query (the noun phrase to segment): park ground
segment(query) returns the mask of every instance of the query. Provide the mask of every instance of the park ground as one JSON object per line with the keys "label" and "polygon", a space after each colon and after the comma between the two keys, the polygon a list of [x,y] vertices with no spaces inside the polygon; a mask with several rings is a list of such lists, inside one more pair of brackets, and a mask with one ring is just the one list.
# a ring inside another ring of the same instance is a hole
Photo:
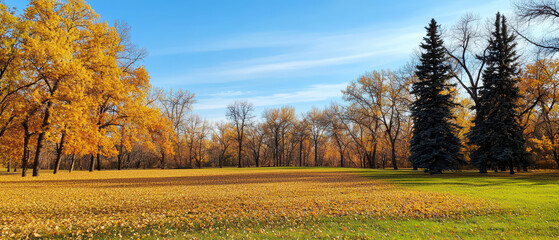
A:
{"label": "park ground", "polygon": [[1,173],[0,178],[0,238],[90,238],[113,239],[123,238],[174,239],[273,239],[277,238],[422,239],[559,239],[559,171],[534,171],[511,176],[506,173],[491,173],[484,175],[469,171],[449,173],[433,176],[410,170],[380,170],[337,168],[252,168],[242,169],[226,168],[222,169],[155,170],[137,170],[60,173],[56,175],[44,172],[37,178],[22,178],[16,174]]}

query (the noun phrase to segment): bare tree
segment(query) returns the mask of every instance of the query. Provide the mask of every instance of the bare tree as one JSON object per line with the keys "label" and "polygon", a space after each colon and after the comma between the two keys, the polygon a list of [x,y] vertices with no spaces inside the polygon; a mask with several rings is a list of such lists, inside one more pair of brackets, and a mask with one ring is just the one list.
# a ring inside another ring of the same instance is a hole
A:
{"label": "bare tree", "polygon": [[226,123],[217,123],[212,138],[215,139],[213,140],[218,142],[219,146],[218,163],[219,167],[223,168],[226,153],[233,140],[228,131],[231,127],[231,125]]}
{"label": "bare tree", "polygon": [[266,121],[264,129],[269,137],[270,145],[272,146],[272,150],[273,166],[281,166],[285,165],[285,144],[287,141],[286,136],[289,131],[293,126],[295,121],[296,121],[295,110],[292,106],[284,106],[278,109],[269,109],[264,112],[264,117]]}
{"label": "bare tree", "polygon": [[407,85],[406,78],[398,76],[389,72],[388,73],[381,86],[383,99],[379,102],[377,102],[380,110],[380,119],[384,126],[385,130],[385,134],[389,141],[391,148],[391,158],[394,169],[398,169],[397,165],[396,146],[396,142],[399,138],[402,131],[402,127],[403,119],[406,115],[408,109],[406,107],[410,105],[409,94],[406,87]]}
{"label": "bare tree", "polygon": [[344,157],[346,154],[346,150],[350,144],[349,133],[347,133],[347,129],[345,124],[343,122],[343,113],[341,108],[338,104],[332,103],[326,111],[326,119],[329,123],[328,133],[330,137],[334,140],[335,144],[340,156],[340,166],[345,168],[345,161]]}
{"label": "bare tree", "polygon": [[[353,111],[364,118],[374,122],[377,127],[381,125],[385,135],[391,147],[391,157],[393,168],[398,170],[396,152],[396,142],[401,132],[402,120],[406,113],[406,107],[409,103],[407,96],[409,95],[406,86],[408,85],[403,77],[399,77],[390,71],[375,71],[365,75],[356,82],[352,83],[345,92],[345,99],[360,107],[349,108],[349,111]],[[378,128],[369,130],[374,131],[378,130]],[[359,123],[365,119],[359,119]],[[349,116],[355,115],[351,113]]]}
{"label": "bare tree", "polygon": [[117,55],[119,65],[123,70],[124,72],[128,72],[132,66],[146,58],[148,54],[147,50],[138,46],[132,42],[130,32],[131,28],[127,22],[121,20],[117,20],[114,24],[116,30],[119,36],[119,45],[123,47],[123,51],[120,51]]}
{"label": "bare tree", "polygon": [[323,138],[327,129],[329,123],[326,119],[325,110],[321,110],[315,107],[313,107],[307,114],[306,119],[309,123],[311,140],[313,144],[314,150],[314,162],[315,166],[320,166],[319,161],[318,154],[319,144]]}
{"label": "bare tree", "polygon": [[298,120],[294,126],[294,136],[299,146],[299,165],[301,168],[304,164],[303,158],[304,150],[305,140],[309,139],[310,135],[310,129],[309,122],[303,117],[304,118],[299,121]]}
{"label": "bare tree", "polygon": [[252,155],[256,165],[256,167],[260,167],[260,161],[261,151],[263,147],[264,141],[264,124],[262,123],[258,123],[256,124],[251,124],[249,128],[247,130],[248,142],[248,146],[252,153]]}
{"label": "bare tree", "polygon": [[[188,151],[188,164],[185,163],[186,167],[191,168],[193,167],[193,160],[195,160],[197,153],[197,147],[198,136],[200,129],[204,123],[199,116],[195,114],[189,117],[186,123],[182,126],[184,139],[186,142],[186,147]],[[178,157],[179,159],[179,164],[182,165],[182,159],[181,155],[182,151],[179,151]]]}
{"label": "bare tree", "polygon": [[238,144],[238,167],[240,168],[242,167],[241,163],[243,142],[245,127],[250,124],[250,123],[254,117],[253,113],[254,109],[253,104],[245,101],[236,101],[236,102],[227,106],[227,110],[226,117],[230,120],[236,131],[237,135],[236,139]]}
{"label": "bare tree", "polygon": [[465,14],[459,21],[459,22],[450,29],[449,34],[446,35],[445,48],[449,57],[449,62],[453,67],[454,73],[454,77],[467,94],[468,94],[476,105],[478,101],[478,93],[481,83],[481,75],[485,65],[485,55],[488,49],[487,41],[481,29],[480,19],[472,14]]}
{"label": "bare tree", "polygon": [[[379,113],[380,111],[378,101],[381,101],[382,95],[380,89],[377,87],[379,78],[374,76],[374,73],[367,73],[354,82],[350,83],[347,88],[343,92],[345,101],[350,102],[350,105],[346,107],[346,113],[345,117],[354,123],[360,126],[359,131],[351,133],[359,133],[358,137],[354,135],[353,137],[356,142],[359,143],[367,160],[369,167],[373,168],[377,167],[376,162],[377,148],[379,144],[379,138],[382,133],[382,124]],[[369,147],[372,148],[372,152],[368,152]],[[372,82],[375,78],[377,82]]]}
{"label": "bare tree", "polygon": [[[161,89],[155,89],[157,96],[158,104],[161,110],[163,115],[171,122],[172,128],[177,137],[174,140],[176,151],[175,158],[180,157],[181,149],[181,130],[186,123],[188,114],[192,110],[192,105],[195,101],[194,98],[195,94],[185,90],[172,91],[174,90],[165,91]],[[165,163],[163,159],[160,167],[165,168]],[[180,159],[175,159],[176,162],[180,162]]]}
{"label": "bare tree", "polygon": [[[528,24],[532,23],[536,23],[540,24],[545,23],[549,23],[551,29],[545,32],[547,33],[559,30],[559,25],[555,25],[559,19],[559,3],[554,0],[526,0],[515,3],[516,12],[520,20]],[[546,53],[553,54],[559,52],[559,38],[555,36],[547,36],[539,38],[530,38],[519,31],[516,31],[520,36]]]}
{"label": "bare tree", "polygon": [[208,135],[210,130],[209,125],[207,120],[203,119],[200,124],[198,128],[196,130],[194,136],[196,144],[196,149],[195,160],[198,166],[198,168],[202,168],[202,164],[204,159],[204,142]]}

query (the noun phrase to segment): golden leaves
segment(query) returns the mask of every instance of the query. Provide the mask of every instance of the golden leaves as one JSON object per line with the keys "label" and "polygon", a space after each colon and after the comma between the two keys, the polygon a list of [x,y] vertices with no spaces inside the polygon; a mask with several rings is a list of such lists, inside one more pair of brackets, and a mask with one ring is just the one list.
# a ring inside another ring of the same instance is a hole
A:
{"label": "golden leaves", "polygon": [[[10,64],[10,74],[4,74],[0,86],[0,97],[16,89],[8,104],[1,103],[0,122],[4,123],[8,119],[13,122],[8,130],[10,138],[1,142],[16,142],[18,146],[10,146],[19,151],[11,151],[10,155],[19,158],[23,143],[21,122],[26,121],[33,133],[45,134],[47,142],[58,142],[62,134],[66,136],[64,154],[76,154],[80,155],[101,153],[106,156],[113,156],[117,154],[115,146],[121,143],[128,146],[133,144],[153,145],[153,135],[166,136],[170,130],[157,109],[147,101],[147,95],[150,90],[149,75],[145,68],[136,63],[144,57],[141,51],[135,52],[126,32],[99,21],[99,17],[84,0],[55,1],[51,0],[33,0],[19,17],[13,15],[13,11],[0,3],[0,65]],[[124,132],[123,127],[128,129],[126,139],[118,133]],[[9,154],[5,149],[0,148],[0,154]]]}
{"label": "golden leaves", "polygon": [[455,218],[490,212],[492,205],[484,201],[472,200],[444,194],[417,191],[347,173],[322,170],[257,170],[205,169],[201,170],[151,170],[111,171],[99,172],[93,175],[85,172],[61,173],[30,180],[13,177],[7,177],[0,180],[0,198],[4,199],[0,204],[0,221],[1,237],[22,237],[31,234],[49,235],[64,234],[71,236],[94,234],[109,234],[109,229],[116,229],[131,233],[143,229],[143,233],[158,235],[176,228],[210,232],[227,227],[256,231],[252,225],[243,225],[247,222],[275,227],[279,225],[329,217],[416,218]]}

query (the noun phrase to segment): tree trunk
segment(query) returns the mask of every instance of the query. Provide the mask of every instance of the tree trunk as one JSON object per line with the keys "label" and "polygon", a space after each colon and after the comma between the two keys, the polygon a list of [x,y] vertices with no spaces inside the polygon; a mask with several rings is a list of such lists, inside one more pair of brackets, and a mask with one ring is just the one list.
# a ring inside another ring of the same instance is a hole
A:
{"label": "tree trunk", "polygon": [[318,167],[318,152],[317,145],[318,145],[316,141],[315,140],[314,147],[314,157],[315,167]]}
{"label": "tree trunk", "polygon": [[386,159],[386,153],[383,152],[382,159],[382,169],[385,169]]}
{"label": "tree trunk", "polygon": [[126,157],[127,157],[127,164],[130,164],[127,166],[130,166],[131,160],[130,162],[131,153],[133,152],[129,151]]}
{"label": "tree trunk", "polygon": [[238,168],[241,168],[242,167],[241,163],[242,147],[242,137],[241,137],[239,142],[238,143],[239,147],[238,145]]}
{"label": "tree trunk", "polygon": [[554,159],[557,164],[557,168],[559,169],[559,158],[558,149],[556,148],[555,147],[553,152],[554,156]]}
{"label": "tree trunk", "polygon": [[275,147],[274,150],[274,167],[278,167],[279,165],[279,140],[277,135],[280,133],[276,133],[274,137],[274,143]]}
{"label": "tree trunk", "polygon": [[9,160],[7,167],[7,172],[9,173],[11,170],[11,163],[12,165],[11,160]]}
{"label": "tree trunk", "polygon": [[375,140],[375,143],[373,147],[372,157],[370,161],[371,161],[372,165],[371,168],[376,168],[378,167],[376,163],[377,147],[377,143]]}
{"label": "tree trunk", "polygon": [[100,153],[98,152],[96,156],[97,162],[97,170],[100,171],[101,171],[101,166],[100,157]]}
{"label": "tree trunk", "polygon": [[371,154],[366,152],[364,156],[365,157],[368,164],[369,168],[373,169],[375,168],[374,166],[373,159],[371,155]]}
{"label": "tree trunk", "polygon": [[177,149],[175,156],[174,155],[175,162],[176,164],[179,169],[182,164],[182,157],[181,148],[180,148],[181,146],[180,141],[177,141],[176,147]]}
{"label": "tree trunk", "polygon": [[29,155],[30,151],[29,146],[29,141],[31,137],[31,135],[29,132],[27,121],[26,120],[23,124],[24,130],[24,140],[22,162],[22,177],[25,177],[27,172],[27,168],[29,159]]}
{"label": "tree trunk", "polygon": [[203,156],[202,155],[202,140],[201,140],[199,148],[199,164],[198,166],[200,170],[202,167]]}
{"label": "tree trunk", "polygon": [[60,165],[62,155],[63,151],[65,137],[65,133],[63,133],[61,137],[61,138],[58,149],[57,150],[57,154],[56,158],[55,163],[53,174],[55,174],[58,172]]}
{"label": "tree trunk", "polygon": [[487,173],[487,163],[488,162],[484,161],[480,163],[479,172],[482,173]]}
{"label": "tree trunk", "polygon": [[36,150],[34,161],[33,172],[33,176],[39,176],[40,158],[41,152],[43,147],[43,143],[48,125],[49,125],[50,113],[52,102],[48,101],[45,111],[45,116],[44,114],[41,130],[42,130],[39,134],[37,141]]}
{"label": "tree trunk", "polygon": [[341,161],[340,161],[342,169],[344,166],[344,155],[341,151],[340,153],[340,157]]}
{"label": "tree trunk", "polygon": [[117,170],[121,170],[122,161],[123,155],[119,153],[119,156],[117,158]]}
{"label": "tree trunk", "polygon": [[391,151],[391,155],[393,168],[394,170],[398,170],[398,168],[396,158],[395,146],[395,142],[392,142]]}
{"label": "tree trunk", "polygon": [[260,167],[260,153],[261,145],[258,145],[257,150],[255,153],[255,157],[254,155],[255,159],[256,167]]}
{"label": "tree trunk", "polygon": [[71,163],[69,167],[69,172],[71,173],[73,171],[75,163],[75,154],[72,154]]}
{"label": "tree trunk", "polygon": [[94,168],[94,162],[95,158],[93,154],[91,154],[90,166],[89,167],[89,172],[93,172]]}
{"label": "tree trunk", "polygon": [[282,138],[281,144],[280,147],[281,147],[279,153],[279,166],[283,166],[285,165],[284,161],[285,162],[284,154],[285,150],[285,145],[284,140],[286,140]]}
{"label": "tree trunk", "polygon": [[33,172],[32,176],[37,177],[35,176],[39,176],[40,161],[40,157],[43,145],[43,142],[45,134],[44,132],[41,132],[38,137],[37,141],[35,157],[34,156]]}
{"label": "tree trunk", "polygon": [[299,157],[300,167],[304,166],[303,165],[302,155],[303,149],[303,141],[305,140],[301,140],[300,145]]}
{"label": "tree trunk", "polygon": [[165,169],[165,154],[163,151],[161,154],[162,156],[161,161],[161,165],[160,167],[161,169]]}
{"label": "tree trunk", "polygon": [[500,169],[503,173],[504,172],[508,169],[506,167],[507,163],[501,163],[500,165]]}
{"label": "tree trunk", "polygon": [[188,168],[193,168],[192,161],[193,157],[192,156],[193,146],[193,142],[191,141],[189,145],[189,161],[188,165],[189,164]]}
{"label": "tree trunk", "polygon": [[512,159],[509,159],[509,162],[510,174],[513,175],[515,174],[514,168],[513,161]]}
{"label": "tree trunk", "polygon": [[117,147],[118,152],[117,159],[117,170],[121,170],[122,161],[124,156],[124,152],[123,139],[121,138],[120,146],[119,144]]}

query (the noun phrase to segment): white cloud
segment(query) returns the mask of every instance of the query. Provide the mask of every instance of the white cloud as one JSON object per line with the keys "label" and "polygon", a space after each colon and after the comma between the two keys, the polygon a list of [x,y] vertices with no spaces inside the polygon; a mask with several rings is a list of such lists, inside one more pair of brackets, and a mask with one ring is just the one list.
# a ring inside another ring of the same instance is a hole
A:
{"label": "white cloud", "polygon": [[223,83],[249,80],[259,78],[265,78],[288,75],[292,76],[313,75],[320,74],[325,67],[338,66],[352,64],[374,63],[381,64],[389,58],[402,58],[408,56],[412,49],[416,48],[424,33],[422,26],[418,26],[389,30],[370,30],[362,32],[356,30],[340,33],[319,34],[299,36],[293,34],[290,38],[299,39],[291,49],[286,49],[284,54],[223,63],[219,65],[195,70],[184,74],[155,79],[159,83],[163,83],[167,85],[174,85],[204,83]]}
{"label": "white cloud", "polygon": [[313,34],[298,34],[296,38],[292,33],[284,32],[255,32],[253,33],[249,33],[237,36],[231,36],[223,40],[207,43],[184,46],[180,46],[168,47],[154,51],[151,55],[154,56],[164,56],[186,54],[204,52],[224,51],[244,49],[263,48],[286,47],[308,43],[308,40],[314,38]]}
{"label": "white cloud", "polygon": [[223,91],[221,92],[210,94],[210,96],[219,97],[228,97],[239,96],[248,94],[252,93],[249,91]]}
{"label": "white cloud", "polygon": [[365,58],[390,53],[386,50],[382,51],[372,52],[359,54],[316,59],[288,61],[265,64],[259,64],[245,67],[245,68],[226,70],[227,71],[218,72],[219,75],[230,76],[244,76],[251,79],[254,76],[264,75],[267,73],[290,71],[304,69],[324,67],[328,66],[348,64],[359,60]]}
{"label": "white cloud", "polygon": [[327,100],[332,98],[341,97],[341,90],[345,89],[348,83],[340,83],[338,84],[324,84],[314,85],[302,90],[289,93],[277,93],[265,96],[255,96],[239,99],[232,97],[212,97],[199,100],[194,106],[194,110],[201,110],[224,109],[227,105],[232,103],[236,100],[244,100],[252,103],[257,107],[280,105],[307,102],[314,102]]}

